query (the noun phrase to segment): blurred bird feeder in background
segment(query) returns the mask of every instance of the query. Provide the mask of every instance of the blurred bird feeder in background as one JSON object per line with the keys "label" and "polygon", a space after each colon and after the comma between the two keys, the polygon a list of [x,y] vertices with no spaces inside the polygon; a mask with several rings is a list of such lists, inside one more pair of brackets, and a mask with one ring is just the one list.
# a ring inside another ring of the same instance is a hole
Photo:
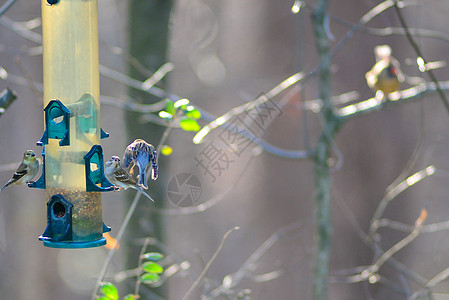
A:
{"label": "blurred bird feeder in background", "polygon": [[111,230],[102,222],[102,211],[101,192],[114,190],[113,185],[105,178],[103,170],[103,153],[99,140],[108,136],[100,127],[100,110],[98,44],[97,0],[42,0],[43,62],[44,100],[45,131],[38,145],[43,146],[43,170],[41,178],[34,183],[30,183],[30,187],[46,189],[47,213],[48,224],[40,238],[45,246],[59,248],[84,248],[101,246],[106,243],[103,233]]}

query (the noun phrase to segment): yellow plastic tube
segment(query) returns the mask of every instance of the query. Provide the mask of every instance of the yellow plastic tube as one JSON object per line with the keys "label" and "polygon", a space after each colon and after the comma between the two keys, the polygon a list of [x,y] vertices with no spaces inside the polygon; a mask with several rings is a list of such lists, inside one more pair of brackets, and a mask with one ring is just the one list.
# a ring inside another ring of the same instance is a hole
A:
{"label": "yellow plastic tube", "polygon": [[[72,205],[72,243],[80,243],[78,247],[86,247],[97,246],[103,242],[103,230],[101,196],[101,192],[87,192],[84,159],[84,155],[95,145],[99,145],[101,137],[100,120],[99,66],[98,57],[98,31],[97,0],[60,0],[57,4],[49,6],[47,0],[42,0],[43,59],[44,107],[52,100],[58,100],[71,111],[69,139],[70,145],[60,147],[58,139],[48,139],[48,143],[45,147],[45,170],[46,200],[49,201],[53,195],[60,194]],[[47,246],[64,247],[59,243],[53,244],[49,242]],[[51,121],[56,123],[60,122],[61,118],[55,118]],[[77,248],[77,246],[72,247],[67,243],[67,248]]]}

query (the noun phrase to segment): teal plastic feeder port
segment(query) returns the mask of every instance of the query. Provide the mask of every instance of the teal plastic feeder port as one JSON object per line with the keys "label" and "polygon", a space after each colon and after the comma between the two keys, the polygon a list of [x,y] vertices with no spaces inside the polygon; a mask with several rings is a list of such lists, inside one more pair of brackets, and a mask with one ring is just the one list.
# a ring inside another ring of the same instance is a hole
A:
{"label": "teal plastic feeder port", "polygon": [[45,181],[45,147],[43,147],[42,154],[42,174],[40,178],[36,181],[30,182],[28,184],[29,187],[34,188],[44,189],[46,188]]}
{"label": "teal plastic feeder port", "polygon": [[114,191],[114,185],[109,182],[106,178],[104,174],[103,153],[102,149],[100,145],[94,145],[90,151],[84,156],[85,161],[86,183],[86,190],[90,192],[94,192],[95,191],[99,192],[106,191]]}
{"label": "teal plastic feeder port", "polygon": [[[74,205],[65,199],[62,195],[56,194],[51,197],[47,204],[47,226],[43,234],[39,238],[47,247],[60,248],[87,248],[101,246],[106,244],[106,239],[101,236],[103,235],[94,230],[89,236],[83,236],[83,239],[79,241],[73,241],[80,238],[76,236],[78,232],[76,226],[78,225],[73,223]],[[102,223],[101,223],[101,233],[109,231],[111,229]]]}
{"label": "teal plastic feeder port", "polygon": [[65,106],[58,100],[51,100],[48,104],[44,109],[45,117],[45,125],[46,127],[43,135],[41,139],[38,143],[38,145],[48,145],[48,138],[55,139],[60,139],[59,146],[65,146],[70,145],[70,110]]}
{"label": "teal plastic feeder port", "polygon": [[40,238],[45,243],[57,243],[63,241],[72,241],[72,210],[73,206],[70,202],[66,201],[62,195],[53,195],[47,205],[47,227],[45,231]]}

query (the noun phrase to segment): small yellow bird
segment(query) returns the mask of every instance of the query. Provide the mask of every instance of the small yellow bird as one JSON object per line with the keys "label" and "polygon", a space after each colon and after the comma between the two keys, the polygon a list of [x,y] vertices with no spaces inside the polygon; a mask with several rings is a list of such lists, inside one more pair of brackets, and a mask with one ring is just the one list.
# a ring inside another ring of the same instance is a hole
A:
{"label": "small yellow bird", "polygon": [[390,55],[392,51],[389,45],[380,45],[376,46],[374,50],[376,58],[376,63],[371,70],[367,72],[365,76],[368,86],[373,89],[377,91],[382,91],[384,95],[394,92],[398,91],[401,83],[404,81],[404,77],[400,69],[400,65],[398,61]]}
{"label": "small yellow bird", "polygon": [[35,152],[31,150],[27,150],[23,155],[23,160],[14,174],[11,178],[0,190],[1,191],[6,187],[10,185],[22,185],[28,182],[35,177],[38,171],[39,167],[39,162],[36,158]]}

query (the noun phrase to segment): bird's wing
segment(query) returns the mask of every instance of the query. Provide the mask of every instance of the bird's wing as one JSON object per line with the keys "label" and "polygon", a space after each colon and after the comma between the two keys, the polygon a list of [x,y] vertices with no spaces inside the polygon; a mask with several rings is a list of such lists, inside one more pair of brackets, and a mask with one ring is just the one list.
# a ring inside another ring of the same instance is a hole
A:
{"label": "bird's wing", "polygon": [[117,180],[123,183],[125,183],[131,185],[136,185],[136,181],[131,177],[129,173],[122,169],[116,171],[114,175]]}
{"label": "bird's wing", "polygon": [[123,160],[123,166],[124,168],[128,168],[135,158],[135,153],[133,148],[132,148],[130,144],[125,150]]}
{"label": "bird's wing", "polygon": [[151,160],[151,168],[152,166],[151,174],[151,178],[152,180],[156,180],[158,177],[158,156],[157,151],[151,144],[151,152],[152,154],[150,158]]}
{"label": "bird's wing", "polygon": [[374,65],[372,69],[365,74],[365,76],[367,83],[370,88],[374,88],[379,76],[384,69],[388,67],[389,63],[389,61],[385,60],[380,60]]}
{"label": "bird's wing", "polygon": [[403,82],[404,80],[404,75],[401,70],[400,68],[400,64],[398,60],[392,57],[391,60],[391,64],[395,70],[396,74],[397,77],[400,82]]}
{"label": "bird's wing", "polygon": [[15,181],[19,180],[20,179],[28,173],[28,166],[26,164],[22,162],[19,166],[18,168],[12,177],[12,180]]}

